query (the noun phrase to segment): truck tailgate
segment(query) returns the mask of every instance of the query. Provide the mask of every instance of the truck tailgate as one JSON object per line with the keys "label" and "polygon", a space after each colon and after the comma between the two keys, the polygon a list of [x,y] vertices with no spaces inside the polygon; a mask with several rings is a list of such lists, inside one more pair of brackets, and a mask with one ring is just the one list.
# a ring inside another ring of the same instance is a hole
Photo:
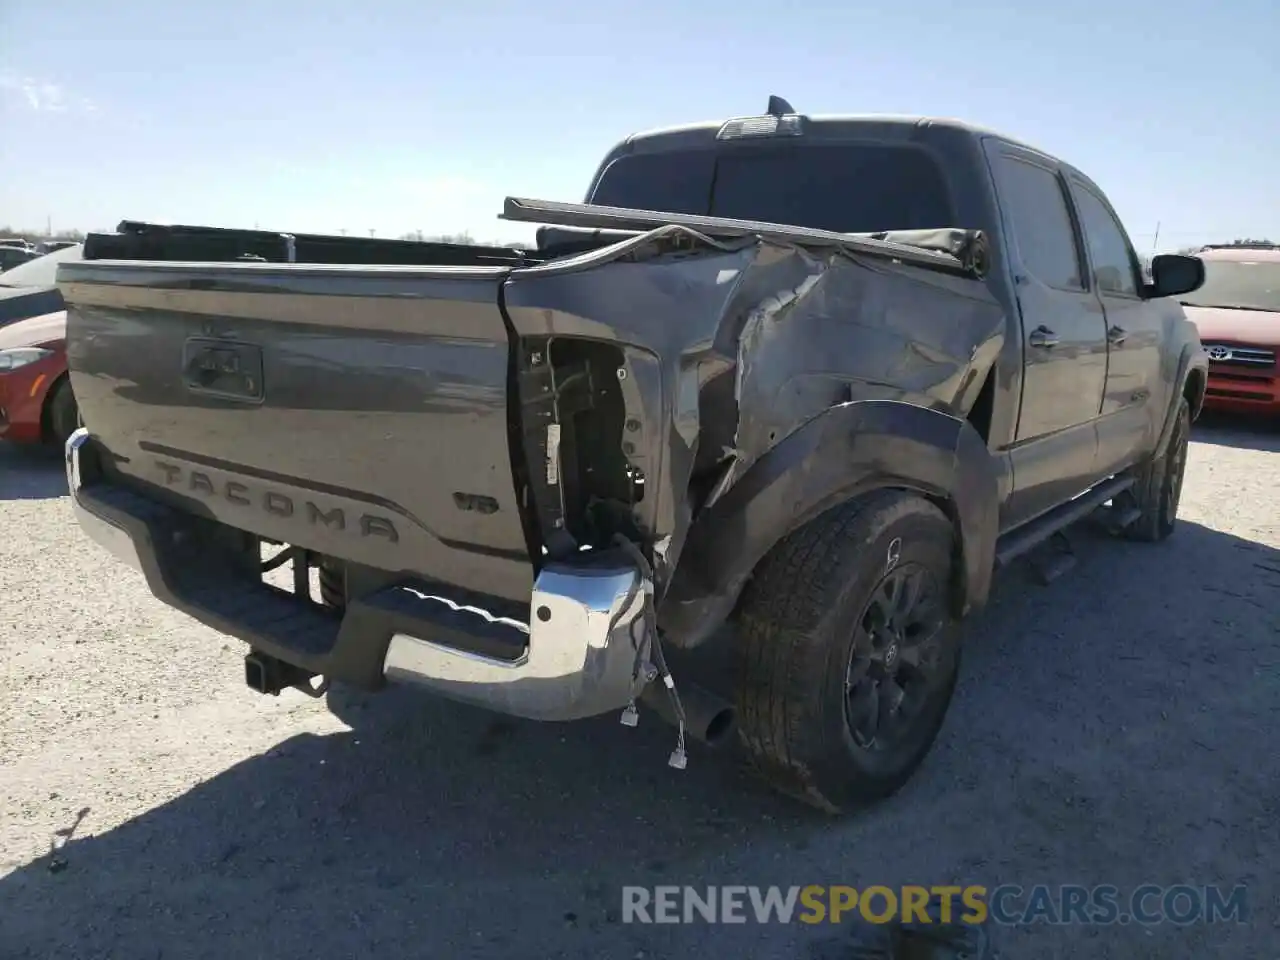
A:
{"label": "truck tailgate", "polygon": [[87,261],[65,266],[58,280],[69,307],[68,355],[72,381],[88,429],[112,455],[114,469],[146,491],[242,530],[383,570],[403,571],[507,599],[528,600],[534,575],[516,494],[508,435],[509,339],[498,301],[506,267],[349,267]]}

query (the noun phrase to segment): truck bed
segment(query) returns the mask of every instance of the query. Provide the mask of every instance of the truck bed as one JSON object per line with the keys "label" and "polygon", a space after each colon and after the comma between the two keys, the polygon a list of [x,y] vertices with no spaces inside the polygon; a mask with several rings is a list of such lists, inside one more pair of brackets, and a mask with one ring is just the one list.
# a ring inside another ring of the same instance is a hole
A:
{"label": "truck bed", "polygon": [[198,508],[215,520],[272,539],[381,568],[445,572],[461,586],[512,597],[527,596],[533,578],[514,488],[507,439],[508,336],[497,304],[503,268],[336,268],[300,266],[86,262],[62,273],[61,284],[74,312],[67,339],[74,387],[88,427],[108,444],[121,477]]}
{"label": "truck bed", "polygon": [[84,260],[103,260],[217,262],[269,262],[326,264],[476,266],[518,264],[527,261],[525,252],[516,248],[441,242],[385,239],[164,224],[124,220],[112,234],[90,234],[85,241]]}
{"label": "truck bed", "polygon": [[[674,557],[693,510],[734,478],[778,435],[794,427],[785,408],[765,416],[768,398],[735,388],[735,377],[756,360],[741,344],[762,335],[754,308],[760,298],[799,290],[834,262],[850,265],[829,295],[857,299],[874,282],[876,311],[946,302],[951,318],[925,334],[935,359],[904,373],[904,389],[957,388],[956,371],[1001,322],[968,255],[975,237],[961,230],[909,243],[702,217],[687,225],[663,214],[522,201],[524,218],[549,223],[536,250],[155,226],[125,221],[117,234],[90,236],[83,261],[62,265],[57,280],[69,307],[68,357],[74,391],[112,483],[240,532],[347,562],[512,603],[525,603],[543,560],[607,544],[617,532],[647,545],[665,540]],[[797,369],[822,370],[826,350],[781,344]],[[919,334],[875,327],[868,321],[873,349],[883,350]],[[762,390],[787,375],[787,364],[771,361],[777,372],[760,380]],[[873,275],[857,264],[882,263]]]}

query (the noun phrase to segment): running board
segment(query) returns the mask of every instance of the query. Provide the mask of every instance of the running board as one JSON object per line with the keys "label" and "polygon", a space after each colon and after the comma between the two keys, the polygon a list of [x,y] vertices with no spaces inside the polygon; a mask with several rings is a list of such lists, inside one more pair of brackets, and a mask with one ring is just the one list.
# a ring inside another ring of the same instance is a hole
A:
{"label": "running board", "polygon": [[1007,533],[998,540],[996,548],[996,567],[1007,566],[1012,560],[1023,555],[1135,485],[1137,479],[1132,476],[1118,476],[1107,480],[1023,526]]}
{"label": "running board", "polygon": [[1047,586],[1059,579],[1076,566],[1076,557],[1073,546],[1065,530],[1058,530],[1046,543],[1046,552],[1049,545],[1057,544],[1059,549],[1034,561],[1035,573],[1042,585]]}
{"label": "running board", "polygon": [[1114,504],[1109,510],[1108,525],[1110,532],[1116,535],[1120,534],[1133,525],[1142,515],[1142,511],[1136,506],[1131,503],[1127,505]]}

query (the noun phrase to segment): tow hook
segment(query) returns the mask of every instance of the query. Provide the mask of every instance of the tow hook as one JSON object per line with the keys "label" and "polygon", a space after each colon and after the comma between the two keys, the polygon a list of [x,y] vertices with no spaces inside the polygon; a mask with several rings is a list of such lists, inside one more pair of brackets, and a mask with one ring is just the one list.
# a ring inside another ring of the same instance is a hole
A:
{"label": "tow hook", "polygon": [[329,680],[323,677],[318,685],[313,685],[316,674],[259,651],[251,651],[244,660],[246,686],[261,694],[279,695],[283,690],[292,688],[318,699],[328,691]]}

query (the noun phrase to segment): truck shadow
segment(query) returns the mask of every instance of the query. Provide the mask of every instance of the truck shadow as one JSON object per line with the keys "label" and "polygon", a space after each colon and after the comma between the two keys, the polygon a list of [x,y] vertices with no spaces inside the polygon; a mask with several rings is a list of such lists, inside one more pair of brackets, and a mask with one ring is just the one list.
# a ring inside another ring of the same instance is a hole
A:
{"label": "truck shadow", "polygon": [[68,492],[64,462],[59,450],[43,446],[26,446],[0,441],[0,500],[51,499],[67,496]]}
{"label": "truck shadow", "polygon": [[1191,435],[1194,442],[1268,452],[1280,452],[1280,419],[1243,415],[1229,415],[1214,411],[1204,411],[1193,426]]}
{"label": "truck shadow", "polygon": [[[1270,821],[1251,812],[1280,778],[1280,762],[1254,745],[1275,693],[1256,666],[1262,645],[1273,647],[1280,616],[1269,600],[1280,587],[1280,551],[1185,521],[1163,547],[1115,541],[1085,528],[1073,535],[1082,563],[1051,587],[1031,586],[1025,567],[1002,577],[990,607],[968,627],[965,673],[940,741],[913,781],[896,798],[845,820],[832,820],[775,797],[721,758],[697,749],[684,773],[664,766],[675,737],[653,717],[628,731],[614,717],[570,726],[514,722],[405,691],[341,700],[352,731],[293,737],[115,828],[77,841],[0,879],[7,947],[18,955],[156,956],[179,944],[182,957],[416,955],[437,955],[697,956],[735,936],[734,956],[804,956],[794,939],[816,933],[823,957],[843,955],[839,929],[622,925],[619,916],[624,884],[1057,883],[1071,876],[1133,886],[1156,876],[1247,878]],[[1099,954],[1096,928],[999,930],[1019,950],[1010,957]],[[1143,950],[1185,949],[1223,932],[1205,927],[1128,931]]]}

